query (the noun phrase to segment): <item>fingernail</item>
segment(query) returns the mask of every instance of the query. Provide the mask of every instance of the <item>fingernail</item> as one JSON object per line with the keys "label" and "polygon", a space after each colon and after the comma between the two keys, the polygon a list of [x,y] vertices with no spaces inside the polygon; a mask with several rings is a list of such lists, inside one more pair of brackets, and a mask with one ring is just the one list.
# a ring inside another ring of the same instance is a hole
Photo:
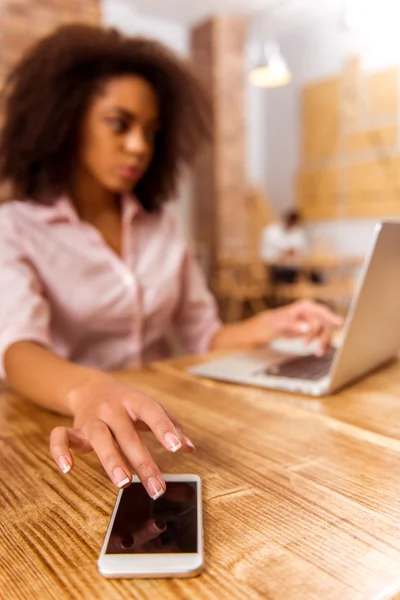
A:
{"label": "fingernail", "polygon": [[165,520],[158,518],[159,519],[155,519],[154,524],[158,531],[163,532],[166,528],[167,525]]}
{"label": "fingernail", "polygon": [[126,472],[121,467],[117,467],[114,471],[113,474],[115,482],[118,488],[121,488],[130,483],[131,479],[127,476]]}
{"label": "fingernail", "polygon": [[175,452],[181,448],[182,444],[176,435],[171,432],[170,432],[165,435],[164,441],[165,440],[166,445],[170,451]]}
{"label": "fingernail", "polygon": [[303,333],[305,334],[310,332],[311,328],[307,323],[301,323],[298,328],[299,332]]}
{"label": "fingernail", "polygon": [[185,436],[185,442],[188,447],[194,450],[195,450],[195,446],[194,445],[189,438]]}
{"label": "fingernail", "polygon": [[153,500],[155,500],[161,496],[164,492],[164,487],[160,482],[159,480],[154,477],[150,477],[147,482],[147,488],[150,495]]}
{"label": "fingernail", "polygon": [[324,354],[324,349],[322,348],[317,348],[315,352],[316,356],[318,357],[322,357]]}
{"label": "fingernail", "polygon": [[58,464],[63,473],[66,474],[71,470],[71,464],[68,458],[64,456],[61,456],[58,460]]}
{"label": "fingernail", "polygon": [[131,549],[134,545],[134,539],[131,533],[125,533],[122,538],[120,544],[123,549]]}

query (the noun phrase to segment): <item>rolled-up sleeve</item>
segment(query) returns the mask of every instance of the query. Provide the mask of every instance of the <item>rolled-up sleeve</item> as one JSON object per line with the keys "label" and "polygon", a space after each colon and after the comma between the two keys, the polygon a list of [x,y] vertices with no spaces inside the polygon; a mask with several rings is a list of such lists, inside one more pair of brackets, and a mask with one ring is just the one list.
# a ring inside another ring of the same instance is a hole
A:
{"label": "rolled-up sleeve", "polygon": [[50,312],[48,304],[43,294],[42,286],[33,266],[24,252],[22,242],[14,223],[7,213],[6,206],[0,210],[0,379],[5,379],[4,356],[8,347],[18,341],[34,341],[46,346],[51,346],[50,325]]}
{"label": "rolled-up sleeve", "polygon": [[201,354],[208,350],[212,339],[222,325],[218,315],[217,305],[215,299],[207,287],[204,275],[194,255],[193,249],[189,246],[186,252],[182,270],[181,295],[175,321],[177,332],[185,347],[186,351],[195,354]]}

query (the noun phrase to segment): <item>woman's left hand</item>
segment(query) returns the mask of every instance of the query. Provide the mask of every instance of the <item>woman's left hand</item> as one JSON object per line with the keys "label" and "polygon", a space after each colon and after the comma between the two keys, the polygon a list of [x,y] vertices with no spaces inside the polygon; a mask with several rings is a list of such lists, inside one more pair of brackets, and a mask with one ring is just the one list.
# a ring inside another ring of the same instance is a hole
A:
{"label": "woman's left hand", "polygon": [[251,330],[256,346],[262,346],[276,338],[281,337],[291,338],[303,336],[306,345],[316,339],[320,339],[316,352],[318,356],[323,355],[331,341],[334,330],[342,324],[342,318],[336,315],[324,305],[307,300],[298,302],[276,309],[265,311],[248,320],[246,324]]}

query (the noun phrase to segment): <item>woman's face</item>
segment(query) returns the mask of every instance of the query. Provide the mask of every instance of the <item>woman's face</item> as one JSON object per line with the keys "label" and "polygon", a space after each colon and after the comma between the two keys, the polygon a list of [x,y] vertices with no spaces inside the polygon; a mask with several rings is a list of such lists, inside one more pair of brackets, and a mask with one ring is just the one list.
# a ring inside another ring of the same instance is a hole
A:
{"label": "woman's face", "polygon": [[155,138],[160,126],[158,100],[152,85],[139,76],[125,76],[112,79],[104,85],[100,94],[95,96],[84,118],[81,135],[80,156],[80,167],[106,189],[115,193],[124,193],[132,190],[145,173],[153,157]]}

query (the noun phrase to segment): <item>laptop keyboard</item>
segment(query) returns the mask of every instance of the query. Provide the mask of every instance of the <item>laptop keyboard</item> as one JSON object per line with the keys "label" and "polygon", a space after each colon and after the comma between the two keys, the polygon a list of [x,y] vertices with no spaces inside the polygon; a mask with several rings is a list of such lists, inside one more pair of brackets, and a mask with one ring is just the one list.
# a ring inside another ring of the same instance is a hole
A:
{"label": "laptop keyboard", "polygon": [[317,357],[314,355],[304,356],[292,358],[279,365],[271,365],[263,372],[269,376],[275,376],[309,380],[318,380],[329,374],[330,369],[335,353],[336,348],[329,348],[322,357]]}

